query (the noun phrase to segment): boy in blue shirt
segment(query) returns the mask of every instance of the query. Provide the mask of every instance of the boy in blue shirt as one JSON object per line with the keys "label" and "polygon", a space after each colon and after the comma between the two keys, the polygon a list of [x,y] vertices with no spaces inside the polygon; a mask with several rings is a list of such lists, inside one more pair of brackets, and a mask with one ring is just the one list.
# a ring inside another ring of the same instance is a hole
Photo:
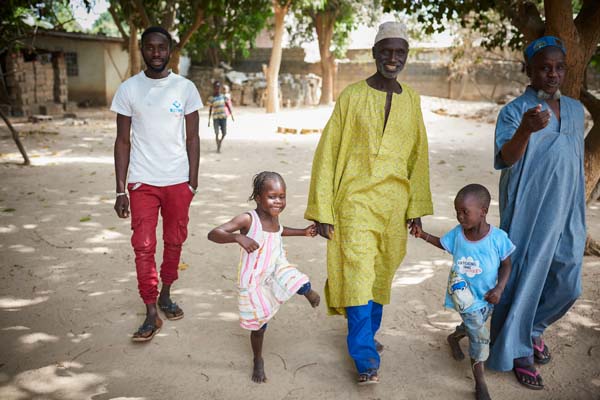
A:
{"label": "boy in blue shirt", "polygon": [[463,322],[447,339],[451,347],[454,359],[460,360],[465,357],[458,343],[464,336],[469,336],[469,351],[475,382],[476,399],[490,399],[484,376],[484,362],[488,359],[490,335],[485,323],[493,310],[493,304],[498,304],[511,272],[510,254],[516,249],[504,231],[487,223],[486,218],[491,198],[489,191],[483,185],[471,184],[461,188],[456,197],[454,203],[459,225],[440,238],[423,231],[421,227],[414,225],[411,230],[411,234],[422,239],[435,246],[448,252],[453,255],[453,263],[449,277],[444,307],[453,308],[459,312]]}

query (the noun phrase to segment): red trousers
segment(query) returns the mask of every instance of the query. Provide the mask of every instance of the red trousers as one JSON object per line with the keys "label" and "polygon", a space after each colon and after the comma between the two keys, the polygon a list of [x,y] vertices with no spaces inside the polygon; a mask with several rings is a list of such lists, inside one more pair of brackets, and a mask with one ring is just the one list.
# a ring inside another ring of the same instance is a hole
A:
{"label": "red trousers", "polygon": [[193,195],[187,182],[169,186],[160,187],[143,184],[128,184],[130,199],[132,235],[131,242],[134,250],[139,292],[144,304],[155,303],[158,296],[158,278],[155,259],[156,243],[156,232],[159,210],[163,220],[163,239],[164,243],[163,260],[160,270],[160,278],[164,284],[171,285],[178,277],[178,269],[182,245],[187,237],[187,226],[189,219],[189,208]]}

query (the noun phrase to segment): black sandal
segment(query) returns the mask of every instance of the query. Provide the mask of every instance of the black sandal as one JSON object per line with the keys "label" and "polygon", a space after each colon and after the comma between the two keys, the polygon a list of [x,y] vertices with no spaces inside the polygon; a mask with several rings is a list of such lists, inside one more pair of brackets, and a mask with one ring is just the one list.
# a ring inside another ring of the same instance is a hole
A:
{"label": "black sandal", "polygon": [[178,320],[183,318],[184,317],[184,313],[182,309],[174,302],[172,302],[168,305],[164,305],[158,304],[161,311],[163,311],[165,315],[168,320]]}
{"label": "black sandal", "polygon": [[534,369],[533,371],[527,368],[519,367],[514,367],[513,370],[516,377],[519,383],[525,386],[530,389],[535,390],[540,390],[544,388],[544,386],[542,378],[538,371]]}
{"label": "black sandal", "polygon": [[544,365],[551,361],[551,355],[548,346],[544,342],[544,340],[540,338],[540,342],[537,346],[534,339],[533,341],[534,361],[539,364]]}

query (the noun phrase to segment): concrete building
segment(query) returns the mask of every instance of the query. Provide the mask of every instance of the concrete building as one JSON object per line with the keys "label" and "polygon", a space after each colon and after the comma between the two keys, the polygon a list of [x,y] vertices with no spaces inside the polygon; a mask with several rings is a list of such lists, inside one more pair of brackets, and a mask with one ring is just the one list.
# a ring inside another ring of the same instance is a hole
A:
{"label": "concrete building", "polygon": [[69,101],[80,103],[84,102],[91,105],[109,105],[118,87],[128,76],[128,55],[125,41],[121,38],[110,37],[77,33],[44,31],[38,32],[35,37],[31,39],[30,43],[35,48],[43,49],[50,52],[63,52],[66,61],[68,95]]}

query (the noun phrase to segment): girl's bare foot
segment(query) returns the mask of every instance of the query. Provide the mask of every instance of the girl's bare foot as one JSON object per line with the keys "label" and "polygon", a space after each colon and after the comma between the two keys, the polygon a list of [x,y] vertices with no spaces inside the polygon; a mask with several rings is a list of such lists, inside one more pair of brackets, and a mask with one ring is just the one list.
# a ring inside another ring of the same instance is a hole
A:
{"label": "girl's bare foot", "polygon": [[318,306],[320,302],[320,298],[319,294],[315,291],[311,289],[305,294],[304,295],[307,299],[313,308],[317,307]]}
{"label": "girl's bare foot", "polygon": [[260,359],[254,359],[254,365],[253,369],[252,380],[256,383],[265,383],[267,380],[264,370],[264,362],[262,358],[258,358]]}

